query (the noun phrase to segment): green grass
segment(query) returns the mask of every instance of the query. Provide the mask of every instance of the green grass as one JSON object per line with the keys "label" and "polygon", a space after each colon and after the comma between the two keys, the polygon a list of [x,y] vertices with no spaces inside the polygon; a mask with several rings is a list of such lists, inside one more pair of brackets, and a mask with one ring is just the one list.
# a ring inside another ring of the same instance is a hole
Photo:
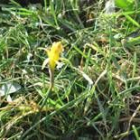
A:
{"label": "green grass", "polygon": [[[105,140],[122,139],[130,136],[138,140],[140,139],[139,99],[140,87],[140,56],[140,45],[139,36],[131,39],[126,36],[138,29],[140,20],[139,15],[140,9],[129,11],[124,11],[121,9],[112,15],[105,15],[103,12],[104,3],[99,1],[89,5],[84,4],[82,8],[78,2],[73,0],[61,1],[55,1],[50,3],[46,3],[44,7],[40,5],[30,5],[27,7],[22,7],[14,3],[3,6],[0,15],[0,87],[8,83],[16,83],[22,86],[20,90],[11,94],[12,102],[10,103],[6,102],[7,95],[0,98],[0,138],[9,140],[24,139],[28,140],[35,139],[39,140],[54,139],[60,140],[64,139],[79,140],[90,140],[94,139],[101,140]],[[41,68],[43,62],[47,57],[44,51],[39,49],[51,46],[54,41],[62,41],[64,46],[63,59],[63,68],[55,70],[55,83],[52,92],[49,88],[49,79],[48,66],[43,71]],[[91,12],[94,18],[87,22]]]}

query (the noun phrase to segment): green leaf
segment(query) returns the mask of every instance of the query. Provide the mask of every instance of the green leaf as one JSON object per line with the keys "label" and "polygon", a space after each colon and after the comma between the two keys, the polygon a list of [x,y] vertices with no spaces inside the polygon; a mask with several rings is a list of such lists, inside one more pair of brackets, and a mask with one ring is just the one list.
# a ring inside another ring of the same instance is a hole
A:
{"label": "green leaf", "polygon": [[131,10],[129,11],[133,10],[134,6],[134,0],[115,0],[115,2],[116,6],[125,10]]}

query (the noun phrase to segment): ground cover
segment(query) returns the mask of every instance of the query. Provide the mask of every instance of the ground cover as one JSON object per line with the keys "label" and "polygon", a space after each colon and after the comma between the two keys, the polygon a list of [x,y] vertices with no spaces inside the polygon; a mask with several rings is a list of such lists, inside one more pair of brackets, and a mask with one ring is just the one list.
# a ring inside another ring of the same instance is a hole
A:
{"label": "ground cover", "polygon": [[[139,140],[140,108],[139,102],[140,100],[140,52],[139,46],[140,30],[139,32],[140,22],[139,14],[140,12],[139,3],[137,0],[134,7],[118,7],[112,10],[105,8],[105,2],[101,0],[97,1],[54,0],[55,1],[44,1],[44,5],[38,4],[30,4],[25,7],[13,1],[7,4],[0,4],[0,85],[0,138],[9,140],[22,139],[52,140],[54,139],[89,140],[96,139],[98,140],[125,139],[123,138]],[[60,61],[64,64],[60,68],[56,68],[54,72],[54,86],[50,91],[50,78],[48,66],[42,69],[42,65],[44,61],[48,56],[44,50],[50,48],[54,42],[61,41],[64,48]],[[4,87],[8,87],[12,87],[8,90]]]}

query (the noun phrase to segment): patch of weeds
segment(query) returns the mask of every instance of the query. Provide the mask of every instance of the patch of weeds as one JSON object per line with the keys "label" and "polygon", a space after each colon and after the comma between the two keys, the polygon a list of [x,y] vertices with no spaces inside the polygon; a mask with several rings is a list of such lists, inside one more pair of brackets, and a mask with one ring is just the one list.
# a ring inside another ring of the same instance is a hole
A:
{"label": "patch of weeds", "polygon": [[[14,6],[8,5],[1,7],[0,20],[0,89],[4,83],[17,82],[21,87],[20,91],[11,94],[12,102],[7,102],[6,97],[0,96],[0,138],[3,139],[63,139],[71,139],[78,140],[85,139],[89,140],[94,139],[122,139],[126,137],[139,137],[139,100],[140,84],[139,45],[139,17],[138,19],[139,9],[127,11],[117,8],[116,12],[108,15],[104,13],[105,2],[101,1],[96,1],[90,5],[90,1],[83,1],[83,5],[74,0],[68,0],[59,2],[55,0],[48,3],[45,0],[45,6],[37,5],[30,5],[26,7],[22,7],[16,4]],[[54,86],[52,90],[49,89],[50,83],[49,71],[47,65],[43,71],[41,68],[43,62],[47,57],[43,49],[48,49],[53,43],[61,40],[64,47],[64,51],[62,55],[63,59],[61,60],[64,65],[59,69],[55,69],[54,74]]]}

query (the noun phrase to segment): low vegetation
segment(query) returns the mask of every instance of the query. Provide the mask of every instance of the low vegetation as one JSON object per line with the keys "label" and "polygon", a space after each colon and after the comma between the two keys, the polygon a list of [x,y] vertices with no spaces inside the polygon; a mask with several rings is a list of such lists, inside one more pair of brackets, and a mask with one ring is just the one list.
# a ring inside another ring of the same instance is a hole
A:
{"label": "low vegetation", "polygon": [[[0,15],[0,102],[0,138],[8,140],[24,139],[29,140],[35,139],[40,140],[51,140],[55,139],[60,140],[102,140],[121,140],[125,138],[129,140],[135,139],[139,140],[140,122],[140,69],[140,20],[139,16],[140,12],[140,3],[137,1],[133,1],[133,8],[130,1],[129,6],[121,4],[111,10],[103,0],[94,1],[56,0],[48,2],[44,0],[44,5],[38,4],[30,4],[25,7],[16,2],[12,1],[7,4],[0,4],[1,8]],[[51,48],[52,44],[59,41],[63,44],[64,49],[61,55],[60,61],[54,71],[54,81],[53,88],[50,89],[50,78],[49,67],[47,64],[43,70],[42,65],[47,58],[45,50]],[[110,2],[109,6],[113,6]]]}

